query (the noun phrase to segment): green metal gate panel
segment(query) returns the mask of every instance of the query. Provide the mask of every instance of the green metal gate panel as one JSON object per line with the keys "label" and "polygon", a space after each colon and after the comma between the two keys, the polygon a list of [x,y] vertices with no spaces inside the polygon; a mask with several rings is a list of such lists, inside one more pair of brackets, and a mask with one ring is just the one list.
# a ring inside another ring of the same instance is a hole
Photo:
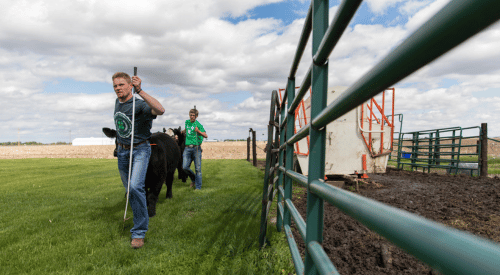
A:
{"label": "green metal gate panel", "polygon": [[[466,140],[474,139],[479,141],[482,137],[481,134],[482,130],[480,126],[466,128],[458,127],[445,128],[411,132],[404,133],[400,133],[397,143],[398,147],[397,157],[397,168],[402,169],[406,166],[410,166],[412,171],[420,169],[429,172],[435,168],[447,169],[448,173],[457,173],[463,171],[467,171],[471,175],[478,175],[481,168],[481,143],[464,145]],[[477,168],[463,167],[459,164],[472,163],[477,164]],[[476,157],[477,161],[464,161],[462,157]],[[478,134],[466,134],[476,130]],[[469,150],[466,153],[466,149],[472,148],[475,150]],[[410,162],[404,161],[409,159]]]}
{"label": "green metal gate panel", "polygon": [[[500,274],[500,244],[453,229],[404,211],[324,183],[325,126],[432,61],[500,19],[500,0],[453,0],[412,34],[332,103],[326,106],[326,91],[328,80],[328,58],[361,3],[361,0],[343,0],[332,22],[328,25],[329,0],[313,0],[309,9],[291,69],[283,100],[280,104],[276,91],[272,92],[263,194],[260,239],[261,247],[265,242],[268,212],[272,201],[278,193],[278,230],[284,229],[291,251],[292,259],[298,274],[339,274],[321,247],[323,236],[323,201],[328,202],[426,263],[443,274]],[[292,171],[294,143],[310,135],[309,176],[305,176]],[[311,123],[294,134],[293,130],[295,110],[310,87],[312,87],[311,112]],[[295,96],[295,74],[311,32],[312,36],[313,62]],[[292,180],[308,188],[307,224],[292,204]],[[306,246],[305,261],[301,257],[290,228],[292,218]],[[424,146],[430,149],[434,145],[430,143]],[[437,133],[432,139],[440,138]]]}

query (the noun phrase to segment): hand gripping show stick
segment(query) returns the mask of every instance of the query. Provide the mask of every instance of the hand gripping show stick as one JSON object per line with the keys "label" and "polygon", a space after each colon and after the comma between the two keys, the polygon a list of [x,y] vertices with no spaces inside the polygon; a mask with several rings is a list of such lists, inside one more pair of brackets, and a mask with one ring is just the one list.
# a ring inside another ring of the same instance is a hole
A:
{"label": "hand gripping show stick", "polygon": [[[132,163],[134,144],[134,137],[135,111],[135,97],[136,89],[137,88],[133,87],[133,94],[132,92],[133,98],[133,103],[132,118],[132,122],[131,143],[130,148],[129,167],[128,180],[127,191],[127,195],[125,211],[124,216],[124,223],[127,219],[126,217],[127,213],[127,209],[129,201],[130,184],[131,176]],[[137,67],[134,67],[134,76],[137,76]]]}

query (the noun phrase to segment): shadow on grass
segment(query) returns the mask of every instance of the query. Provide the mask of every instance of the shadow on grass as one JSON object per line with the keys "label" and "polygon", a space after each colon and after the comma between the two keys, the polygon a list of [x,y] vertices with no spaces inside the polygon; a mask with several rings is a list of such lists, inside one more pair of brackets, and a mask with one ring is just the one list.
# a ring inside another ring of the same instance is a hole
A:
{"label": "shadow on grass", "polygon": [[[126,193],[122,193],[124,194],[118,202],[113,205],[109,205],[102,207],[100,207],[90,213],[91,220],[98,220],[104,223],[106,227],[111,228],[118,228],[121,237],[130,237],[130,230],[133,226],[133,215],[131,206],[129,201],[127,213],[127,220],[123,222],[123,217],[125,209],[126,199]],[[161,205],[172,201],[172,199],[166,199],[165,195],[167,187],[163,184],[162,188],[157,205]],[[176,194],[176,189],[181,187],[174,181],[174,187],[173,191],[175,197]],[[149,219],[151,224],[151,219],[155,219],[158,215]],[[121,192],[116,196],[121,196]]]}
{"label": "shadow on grass", "polygon": [[133,216],[130,205],[129,206],[127,212],[127,220],[123,221],[123,217],[125,209],[126,199],[125,195],[121,200],[113,205],[106,206],[102,207],[96,209],[96,211],[91,212],[91,219],[100,221],[107,228],[117,228],[120,236],[125,237],[130,237],[130,230],[133,226]]}
{"label": "shadow on grass", "polygon": [[[223,258],[233,258],[247,250],[251,249],[257,239],[256,230],[258,223],[256,218],[259,214],[258,205],[258,194],[251,196],[248,194],[240,194],[238,197],[234,198],[233,203],[221,211],[220,215],[210,218],[212,222],[217,222],[218,226],[209,232],[213,232],[213,236],[204,236],[209,238],[206,247],[201,246],[195,262],[200,263],[194,266],[189,274],[216,274]],[[239,266],[237,267],[231,267],[239,270],[246,270],[245,267]],[[196,231],[193,235],[199,235]],[[206,262],[210,262],[208,266]]]}

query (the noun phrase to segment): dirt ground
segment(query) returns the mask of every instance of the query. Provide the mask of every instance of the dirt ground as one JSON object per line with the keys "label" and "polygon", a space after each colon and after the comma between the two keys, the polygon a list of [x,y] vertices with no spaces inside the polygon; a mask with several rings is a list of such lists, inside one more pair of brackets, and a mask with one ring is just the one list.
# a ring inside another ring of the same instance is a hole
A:
{"label": "dirt ground", "polygon": [[[0,146],[0,159],[12,159],[35,158],[82,158],[105,159],[113,159],[113,155],[114,145],[75,146],[69,145],[41,145],[37,146]],[[234,141],[232,142],[203,142],[202,147],[203,151],[202,155],[203,159],[247,159],[247,141]],[[257,159],[265,159],[266,155],[264,150],[266,142],[262,141],[257,141]],[[252,155],[249,157],[252,159]]]}
{"label": "dirt ground", "polygon": [[[365,183],[360,185],[359,194],[461,230],[464,230],[476,235],[500,242],[500,178],[475,178],[463,175],[443,175],[404,171],[388,168],[387,174],[369,174],[370,178]],[[439,274],[426,265],[381,237],[328,203],[325,203],[324,234],[324,248],[340,274]],[[305,219],[306,213],[306,190],[302,188],[302,194],[295,195],[294,204]],[[298,230],[294,229],[294,236],[303,255],[304,244]],[[388,255],[392,262],[383,260],[381,251],[385,249],[389,251]]]}

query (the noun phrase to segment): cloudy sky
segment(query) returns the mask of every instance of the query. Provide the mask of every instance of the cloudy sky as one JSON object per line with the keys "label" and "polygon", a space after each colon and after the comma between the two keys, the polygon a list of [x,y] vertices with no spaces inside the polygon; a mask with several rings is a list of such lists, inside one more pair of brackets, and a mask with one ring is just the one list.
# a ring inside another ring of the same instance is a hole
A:
{"label": "cloudy sky", "polygon": [[[186,1],[170,0],[115,1],[107,0],[21,0],[3,2],[0,20],[0,87],[0,142],[13,141],[65,142],[78,137],[102,137],[101,127],[113,127],[113,109],[116,96],[112,88],[111,76],[116,70],[133,74],[133,67],[137,66],[145,90],[158,99],[166,109],[166,113],[154,121],[153,130],[182,126],[194,104],[200,112],[199,120],[205,127],[210,139],[232,139],[248,137],[248,128],[257,130],[258,139],[264,139],[268,122],[271,91],[284,88],[309,4],[303,0],[190,0]],[[497,23],[396,85],[396,113],[404,113],[403,132],[457,126],[477,126],[484,122],[488,123],[489,137],[500,135],[500,25]],[[348,86],[352,84],[450,0],[365,0],[330,57],[329,86]],[[297,72],[297,84],[301,83],[311,61],[311,49],[309,45]],[[330,0],[330,19],[334,16],[340,1]]]}

